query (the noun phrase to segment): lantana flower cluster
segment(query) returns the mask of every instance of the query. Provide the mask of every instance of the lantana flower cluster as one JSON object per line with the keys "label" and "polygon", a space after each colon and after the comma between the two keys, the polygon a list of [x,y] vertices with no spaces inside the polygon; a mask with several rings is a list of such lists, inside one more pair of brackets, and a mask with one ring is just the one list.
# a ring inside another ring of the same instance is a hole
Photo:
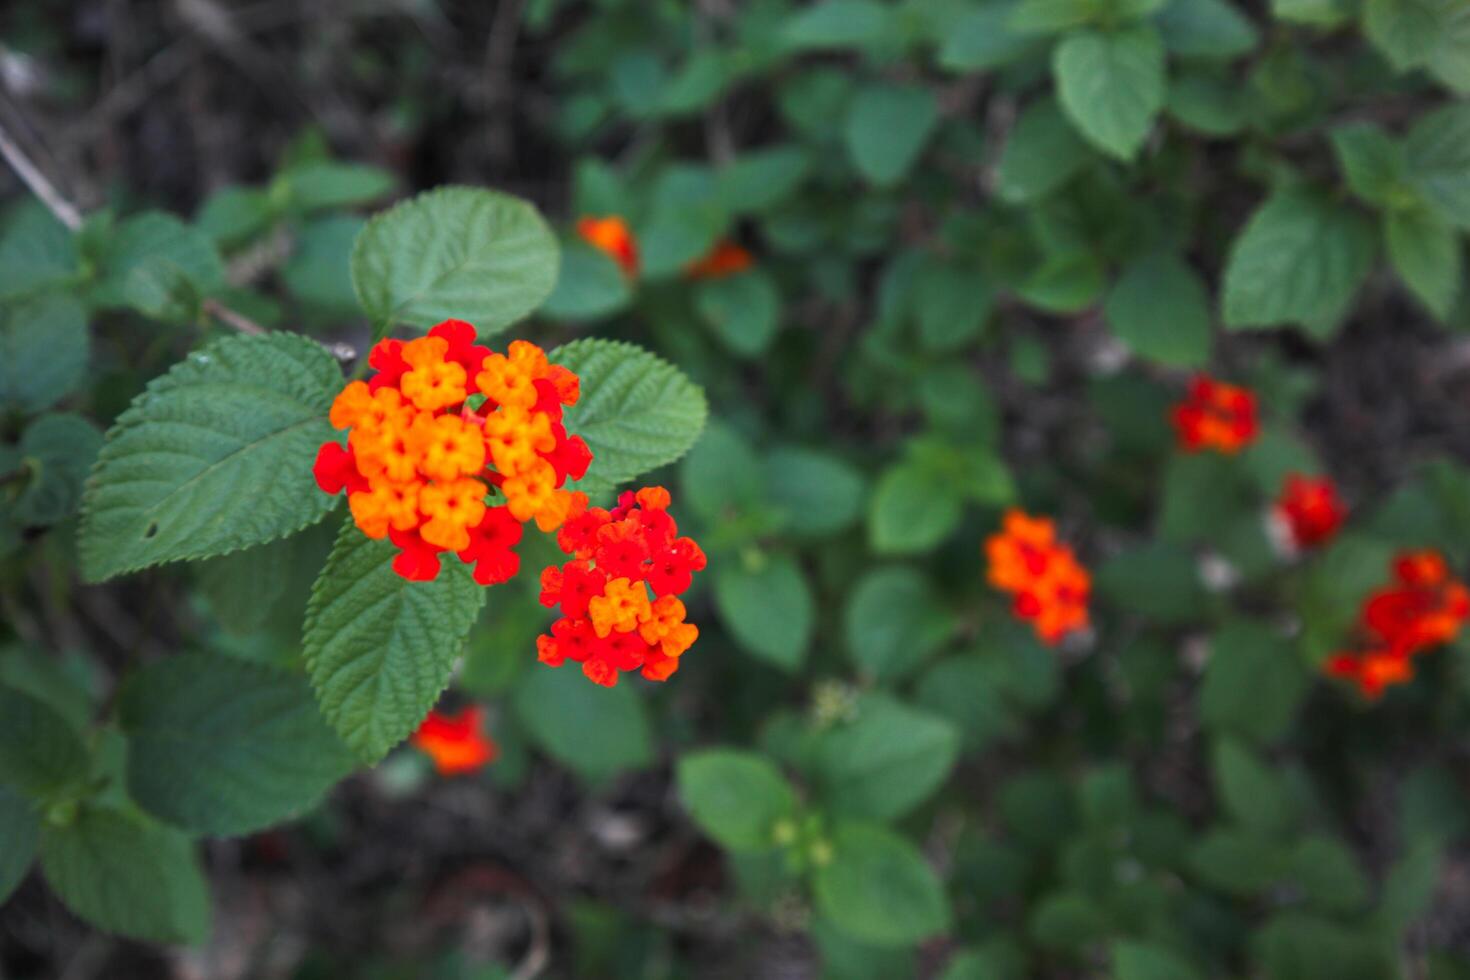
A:
{"label": "lantana flower cluster", "polygon": [[686,608],[678,596],[690,589],[693,574],[705,568],[706,556],[693,539],[679,536],[677,524],[668,511],[671,496],[663,487],[652,487],[622,494],[613,510],[593,506],[564,524],[557,536],[558,546],[573,558],[560,566],[550,566],[542,572],[540,601],[548,607],[560,607],[561,617],[552,624],[549,635],[538,637],[538,657],[553,668],[569,660],[580,663],[587,677],[602,686],[615,686],[621,672],[639,670],[647,680],[664,681],[678,669],[680,657],[698,637],[698,628],[685,620]]}
{"label": "lantana flower cluster", "polygon": [[1388,686],[1406,683],[1414,677],[1413,657],[1455,639],[1470,615],[1470,588],[1452,575],[1444,558],[1436,552],[1425,550],[1402,553],[1392,562],[1392,583],[1372,593],[1362,607],[1358,627],[1363,644],[1362,649],[1338,654],[1326,662],[1329,674],[1353,681],[1365,697],[1376,700]]}
{"label": "lantana flower cluster", "polygon": [[[475,329],[464,321],[448,320],[413,341],[383,340],[372,348],[368,361],[377,372],[370,380],[350,382],[332,404],[331,425],[349,431],[346,447],[334,441],[321,446],[314,470],[319,487],[327,493],[347,492],[352,518],[366,536],[376,539],[388,538],[400,549],[392,568],[406,579],[425,582],[438,576],[441,552],[452,552],[474,568],[474,579],[484,586],[504,582],[517,573],[520,558],[513,550],[527,521],[550,533],[586,509],[587,496],[562,488],[584,474],[593,456],[582,438],[565,432],[562,410],[579,399],[579,379],[571,370],[549,363],[543,349],[526,341],[513,341],[504,355],[475,344]],[[504,502],[494,507],[486,503],[493,486]]]}
{"label": "lantana flower cluster", "polygon": [[1091,589],[1091,578],[1070,547],[1056,541],[1055,524],[1051,519],[1030,516],[1018,509],[1011,509],[1004,516],[1002,530],[988,539],[985,546],[990,584],[1013,595],[1013,612],[1018,618],[1030,621],[1039,639],[1052,646],[1069,634],[1086,629],[1089,623],[1088,605]]}
{"label": "lantana flower cluster", "polygon": [[1206,375],[1199,375],[1192,379],[1185,400],[1173,408],[1172,417],[1180,448],[1188,452],[1211,450],[1226,454],[1235,454],[1256,439],[1259,429],[1256,396],[1246,388],[1219,381]]}
{"label": "lantana flower cluster", "polygon": [[[579,219],[576,226],[577,233],[583,240],[615,261],[628,280],[637,279],[641,270],[639,245],[636,237],[626,220],[618,215],[599,216],[587,215]],[[703,280],[726,278],[747,270],[754,264],[754,257],[750,251],[726,237],[716,242],[709,252],[685,266],[683,273],[688,279]]]}
{"label": "lantana flower cluster", "polygon": [[1309,477],[1293,473],[1286,476],[1281,493],[1272,509],[1273,515],[1285,530],[1293,548],[1303,550],[1324,544],[1335,536],[1346,518],[1347,510],[1332,480],[1327,477]]}
{"label": "lantana flower cluster", "polygon": [[431,759],[438,774],[448,776],[463,775],[477,770],[495,761],[499,754],[499,747],[485,732],[486,710],[480,706],[470,706],[454,714],[431,711],[412,736],[412,744]]}

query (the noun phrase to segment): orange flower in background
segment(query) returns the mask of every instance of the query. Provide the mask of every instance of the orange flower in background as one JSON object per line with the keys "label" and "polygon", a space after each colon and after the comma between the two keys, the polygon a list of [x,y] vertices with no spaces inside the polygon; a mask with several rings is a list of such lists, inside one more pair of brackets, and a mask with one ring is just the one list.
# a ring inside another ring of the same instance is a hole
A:
{"label": "orange flower in background", "polygon": [[1362,606],[1358,628],[1365,649],[1334,655],[1325,664],[1328,674],[1356,682],[1362,694],[1371,700],[1379,697],[1387,686],[1409,682],[1413,676],[1412,657],[1455,639],[1470,615],[1470,589],[1452,575],[1442,555],[1426,550],[1402,553],[1392,564],[1393,582],[1371,594]]}
{"label": "orange flower in background", "polygon": [[[313,471],[320,488],[331,495],[346,491],[352,520],[368,538],[388,538],[400,551],[392,565],[397,574],[414,581],[434,580],[440,569],[440,554],[448,550],[475,567],[474,578],[484,586],[506,581],[519,570],[519,558],[513,550],[522,535],[522,524],[534,520],[543,531],[555,531],[569,513],[586,506],[586,496],[562,488],[567,481],[582,478],[593,456],[582,438],[567,433],[562,423],[563,408],[578,401],[579,381],[571,371],[549,363],[540,346],[515,340],[504,355],[475,344],[475,329],[463,321],[449,320],[413,341],[383,340],[368,354],[375,376],[345,385],[329,412],[333,427],[348,430],[346,446],[334,441],[322,445]],[[500,503],[487,504],[493,488],[499,491]],[[468,401],[478,395],[485,400],[472,409]]]}
{"label": "orange flower in background", "polygon": [[636,278],[639,272],[639,254],[636,240],[626,222],[619,216],[599,217],[584,216],[577,223],[577,232],[589,244],[608,255],[616,261],[627,278]]}
{"label": "orange flower in background", "polygon": [[686,276],[692,279],[715,279],[727,277],[749,269],[755,260],[748,250],[731,240],[722,238],[709,253],[685,267],[684,271]]}
{"label": "orange flower in background", "polygon": [[1286,529],[1294,546],[1300,550],[1325,543],[1337,534],[1346,516],[1346,509],[1332,480],[1328,477],[1312,478],[1290,473],[1286,478],[1282,491],[1272,509]]}
{"label": "orange flower in background", "polygon": [[1050,646],[1058,643],[1068,634],[1088,628],[1089,620],[1087,604],[1090,596],[1091,580],[1088,572],[1077,560],[1071,548],[1056,541],[1054,523],[1048,518],[1033,518],[1018,509],[1011,509],[1005,514],[1002,530],[988,539],[985,545],[990,585],[1013,595],[1013,612],[1019,618],[1031,622],[1039,638]]}
{"label": "orange flower in background", "polygon": [[435,711],[429,713],[411,739],[413,745],[432,759],[437,771],[444,776],[462,775],[475,771],[494,761],[499,755],[498,746],[484,732],[486,711],[483,707],[467,707],[457,714],[445,714]]}
{"label": "orange flower in background", "polygon": [[671,496],[662,486],[623,493],[612,510],[588,506],[569,516],[556,537],[559,547],[573,559],[542,571],[540,601],[547,607],[560,607],[562,616],[552,624],[549,635],[538,637],[538,659],[555,668],[570,660],[581,664],[585,675],[599,685],[615,686],[621,673],[638,669],[647,680],[664,681],[678,670],[679,659],[698,638],[698,627],[686,621],[686,606],[676,597],[691,587],[693,574],[706,567],[706,555],[693,539],[679,536],[676,522],[668,512]]}
{"label": "orange flower in background", "polygon": [[1224,383],[1200,374],[1192,380],[1185,400],[1173,407],[1172,418],[1180,448],[1188,452],[1212,450],[1227,454],[1234,454],[1255,440],[1258,432],[1257,405],[1255,395],[1246,388]]}

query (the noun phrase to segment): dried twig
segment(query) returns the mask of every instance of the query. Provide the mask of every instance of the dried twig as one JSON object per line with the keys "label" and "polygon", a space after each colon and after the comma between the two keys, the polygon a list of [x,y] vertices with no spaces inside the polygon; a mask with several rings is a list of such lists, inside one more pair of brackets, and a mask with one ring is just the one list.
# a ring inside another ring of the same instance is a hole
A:
{"label": "dried twig", "polygon": [[81,227],[82,219],[78,209],[66,199],[30,160],[1,124],[0,127],[0,153],[17,176],[63,225],[74,231]]}

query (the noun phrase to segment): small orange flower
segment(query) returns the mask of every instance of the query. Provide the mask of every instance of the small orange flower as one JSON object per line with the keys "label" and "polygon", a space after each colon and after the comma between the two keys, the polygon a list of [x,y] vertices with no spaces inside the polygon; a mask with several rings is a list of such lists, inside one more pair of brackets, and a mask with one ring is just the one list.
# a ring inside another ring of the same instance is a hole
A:
{"label": "small orange flower", "polygon": [[1331,479],[1327,477],[1311,478],[1296,474],[1289,474],[1274,508],[1274,513],[1286,528],[1296,549],[1310,548],[1324,543],[1336,535],[1346,516],[1346,509]]}
{"label": "small orange flower", "polygon": [[497,745],[484,732],[486,709],[476,706],[467,708],[454,715],[431,711],[412,737],[412,744],[432,759],[436,769],[442,775],[449,776],[469,774],[496,760],[499,753]]}
{"label": "small orange flower", "polygon": [[1071,547],[1056,543],[1054,522],[1045,518],[1033,518],[1018,509],[1010,509],[1004,517],[1002,530],[988,539],[985,545],[988,567],[987,578],[994,587],[1013,595],[1013,612],[1018,618],[1030,621],[1039,638],[1049,645],[1057,644],[1068,634],[1086,629],[1089,623],[1088,605],[1091,585],[1090,575],[1076,559]]}
{"label": "small orange flower", "polygon": [[714,279],[723,278],[737,274],[750,268],[754,261],[752,254],[746,249],[729,239],[722,239],[704,256],[686,266],[684,272],[687,277],[693,279]]}
{"label": "small orange flower", "polygon": [[577,233],[591,245],[614,259],[629,279],[636,278],[639,272],[639,255],[637,243],[629,227],[623,219],[617,216],[601,217],[585,216],[577,222]]}
{"label": "small orange flower", "polygon": [[1234,454],[1253,442],[1258,433],[1257,405],[1255,395],[1246,388],[1224,383],[1200,374],[1191,382],[1186,399],[1174,407],[1172,417],[1180,448],[1190,453],[1210,449],[1226,454]]}

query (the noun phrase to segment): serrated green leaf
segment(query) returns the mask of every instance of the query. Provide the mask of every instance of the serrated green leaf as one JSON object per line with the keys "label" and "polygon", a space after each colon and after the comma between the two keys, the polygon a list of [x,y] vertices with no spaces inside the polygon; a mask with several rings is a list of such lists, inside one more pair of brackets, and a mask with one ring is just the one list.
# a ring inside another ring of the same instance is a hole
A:
{"label": "serrated green leaf", "polygon": [[26,471],[26,481],[10,510],[10,518],[23,525],[45,526],[59,523],[76,511],[87,474],[97,457],[103,438],[96,427],[81,417],[68,414],[48,414],[37,419],[26,428],[18,446],[21,467]]}
{"label": "serrated green leaf", "polygon": [[89,756],[78,735],[61,715],[44,703],[28,694],[6,686],[0,686],[0,782],[34,796],[49,795],[65,789],[86,778],[89,766]]}
{"label": "serrated green leaf", "polygon": [[1003,199],[1013,203],[1025,203],[1042,199],[1065,184],[1096,158],[1063,114],[1056,101],[1047,97],[1032,104],[1019,116],[1007,139],[997,167],[997,192]]}
{"label": "serrated green leaf", "polygon": [[874,693],[860,698],[853,719],[822,732],[813,746],[811,767],[826,810],[839,817],[895,821],[925,802],[941,786],[955,764],[959,747],[959,733],[947,720],[907,706],[890,697]]}
{"label": "serrated green leaf", "polygon": [[1470,90],[1470,8],[1456,0],[1366,0],[1362,13],[1364,30],[1368,38],[1388,59],[1395,69],[1401,72],[1423,66],[1458,93]]}
{"label": "serrated green leaf", "polygon": [[772,762],[754,753],[723,749],[711,749],[685,755],[677,762],[676,775],[679,792],[697,826],[723,847],[736,851],[768,850],[775,846],[773,830],[776,823],[793,815],[796,808],[796,797],[789,784]]}
{"label": "serrated green leaf", "polygon": [[938,123],[938,105],[932,92],[922,87],[887,84],[874,84],[860,90],[850,104],[844,130],[847,149],[859,173],[872,184],[882,187],[894,185],[904,177],[913,166]]}
{"label": "serrated green leaf", "polygon": [[1470,230],[1470,104],[1456,104],[1428,113],[1415,122],[1405,137],[1404,150],[1410,181],[1435,207],[1437,215],[1462,230]]}
{"label": "serrated green leaf", "polygon": [[909,945],[948,928],[951,918],[949,903],[939,880],[916,847],[906,839],[875,825],[843,824],[838,826],[832,837],[833,856],[830,862],[818,869],[813,882],[817,907],[832,923],[857,940],[881,946]]}
{"label": "serrated green leaf", "polygon": [[740,645],[754,655],[788,671],[798,669],[805,657],[815,623],[816,607],[811,588],[800,566],[787,555],[769,555],[756,567],[748,568],[736,561],[720,563],[714,568],[714,592],[716,607],[726,627]]}
{"label": "serrated green leaf", "polygon": [[1357,289],[1371,266],[1375,250],[1372,226],[1362,215],[1312,191],[1290,190],[1271,197],[1253,214],[1231,248],[1224,279],[1223,306],[1225,325],[1234,328],[1268,327],[1298,323],[1320,334],[1334,330],[1350,306]]}
{"label": "serrated green leaf", "polygon": [[551,359],[576,373],[582,382],[579,403],[566,409],[564,417],[567,431],[581,436],[592,450],[595,458],[582,485],[609,489],[682,457],[698,439],[708,413],[704,393],[673,365],[634,345],[601,339],[581,339],[551,351]]}
{"label": "serrated green leaf", "polygon": [[449,555],[432,582],[410,582],[390,568],[396,551],[388,541],[369,539],[347,519],[312,591],[303,636],[303,658],[323,715],[350,748],[366,763],[375,763],[416,729],[447,685],[454,662],[460,656],[487,592],[475,583],[467,567]]}
{"label": "serrated green leaf", "polygon": [[1387,206],[1404,178],[1406,163],[1403,148],[1388,134],[1372,123],[1352,123],[1334,128],[1329,135],[1340,168],[1353,192],[1368,204]]}
{"label": "serrated green leaf", "polygon": [[1384,215],[1384,238],[1390,262],[1400,278],[1437,319],[1443,321],[1449,316],[1458,294],[1463,272],[1462,248],[1458,232],[1427,210],[1396,210]]}
{"label": "serrated green leaf", "polygon": [[46,293],[26,299],[0,305],[0,405],[28,414],[49,408],[72,392],[82,382],[91,350],[85,309],[73,296],[59,293]]}
{"label": "serrated green leaf", "polygon": [[135,271],[159,262],[170,263],[200,296],[207,296],[225,286],[223,263],[212,241],[202,232],[171,215],[160,212],[146,212],[119,223],[106,239],[99,257],[99,277],[92,295],[97,304],[108,306],[130,305],[129,286],[130,278]]}
{"label": "serrated green leaf", "polygon": [[695,294],[696,310],[726,348],[737,355],[748,358],[756,357],[769,349],[780,327],[781,299],[775,282],[765,271],[753,270],[699,284]]}
{"label": "serrated green leaf", "polygon": [[98,928],[132,938],[161,943],[198,943],[209,933],[210,895],[188,839],[184,834],[121,811],[84,806],[69,825],[44,827],[40,847],[41,868],[50,887],[71,911]]}
{"label": "serrated green leaf", "polygon": [[275,668],[208,654],[184,654],[153,663],[128,679],[119,702],[120,722],[129,739],[126,780],[133,799],[155,816],[190,831],[220,835],[244,835],[302,813],[354,767],[355,757],[325,723],[304,677]]}
{"label": "serrated green leaf", "polygon": [[515,197],[490,190],[450,186],[422,193],[374,217],[359,236],[350,260],[353,285],[366,313],[382,331],[400,323],[426,330],[446,319],[461,319],[474,324],[482,337],[501,331],[538,307],[550,293],[557,279],[558,251],[553,233],[532,205]]}
{"label": "serrated green leaf", "polygon": [[1081,133],[1096,147],[1125,162],[1136,155],[1165,101],[1166,89],[1164,48],[1157,31],[1147,24],[1108,32],[1087,30],[1070,34],[1055,48],[1053,71],[1062,108]]}
{"label": "serrated green leaf", "polygon": [[653,758],[652,736],[644,702],[631,681],[609,689],[593,683],[572,663],[557,669],[534,666],[514,695],[513,702],[518,717],[534,743],[561,764],[589,780],[602,780],[623,771],[649,765]]}
{"label": "serrated green leaf", "polygon": [[869,571],[858,583],[848,598],[844,612],[844,633],[848,651],[858,666],[881,680],[894,679],[917,668],[947,640],[955,625],[953,616],[942,604],[931,582],[914,569],[903,567],[887,567]]}
{"label": "serrated green leaf", "polygon": [[1203,366],[1208,360],[1211,344],[1211,307],[1210,298],[1201,277],[1178,256],[1168,253],[1153,253],[1126,266],[1106,301],[1104,311],[1108,324],[1117,336],[1143,357],[1174,367]]}
{"label": "serrated green leaf", "polygon": [[296,335],[278,333],[224,338],[195,352],[149,386],[111,428],[85,492],[78,544],[84,576],[91,582],[164,562],[215,556],[282,537],[322,520],[336,502],[318,489],[311,471],[320,445],[336,436],[325,416],[343,381],[335,359],[317,343]]}
{"label": "serrated green leaf", "polygon": [[39,821],[30,801],[13,790],[0,785],[0,841],[4,841],[4,846],[0,848],[0,905],[4,904],[28,872],[35,859],[39,834]]}
{"label": "serrated green leaf", "polygon": [[10,302],[32,294],[50,290],[80,278],[80,256],[75,235],[38,201],[27,200],[9,210],[0,229],[0,302]]}
{"label": "serrated green leaf", "polygon": [[311,161],[288,168],[277,177],[272,190],[282,196],[291,210],[305,212],[369,203],[383,197],[393,188],[393,175],[384,170],[373,166],[325,161]]}

